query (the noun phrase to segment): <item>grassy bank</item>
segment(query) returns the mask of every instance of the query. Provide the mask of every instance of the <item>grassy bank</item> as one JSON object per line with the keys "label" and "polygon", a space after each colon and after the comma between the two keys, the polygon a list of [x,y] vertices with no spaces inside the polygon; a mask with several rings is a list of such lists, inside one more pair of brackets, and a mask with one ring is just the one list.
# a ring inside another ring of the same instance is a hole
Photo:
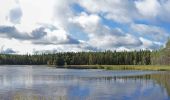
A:
{"label": "grassy bank", "polygon": [[70,68],[74,69],[72,68],[77,69],[98,69],[113,70],[146,70],[161,71],[170,71],[170,66],[164,65],[66,65],[68,66],[64,66],[64,68]]}

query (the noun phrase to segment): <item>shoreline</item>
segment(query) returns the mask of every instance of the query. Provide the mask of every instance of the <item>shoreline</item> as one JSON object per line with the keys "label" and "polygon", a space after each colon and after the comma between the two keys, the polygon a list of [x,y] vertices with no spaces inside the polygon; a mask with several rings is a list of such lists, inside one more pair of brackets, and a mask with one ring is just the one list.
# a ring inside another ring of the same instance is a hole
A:
{"label": "shoreline", "polygon": [[166,65],[67,65],[63,66],[55,66],[56,68],[60,68],[75,69],[97,69],[112,70],[144,70],[159,71],[170,71],[170,66]]}
{"label": "shoreline", "polygon": [[30,66],[34,67],[32,66],[38,66],[36,67],[40,66],[56,68],[60,68],[73,69],[97,69],[112,70],[142,70],[157,71],[170,71],[170,65],[66,65],[62,66],[52,65],[0,65],[1,66]]}

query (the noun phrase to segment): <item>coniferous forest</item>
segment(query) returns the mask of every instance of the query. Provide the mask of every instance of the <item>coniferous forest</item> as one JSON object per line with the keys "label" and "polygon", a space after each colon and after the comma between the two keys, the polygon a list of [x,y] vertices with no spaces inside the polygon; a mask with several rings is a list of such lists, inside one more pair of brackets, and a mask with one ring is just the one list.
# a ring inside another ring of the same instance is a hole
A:
{"label": "coniferous forest", "polygon": [[144,50],[136,51],[124,51],[120,52],[114,51],[96,52],[63,52],[52,54],[41,54],[27,55],[23,55],[5,54],[1,54],[0,57],[0,64],[3,65],[46,65],[46,64],[51,65],[152,65],[158,64],[165,65],[169,65],[170,63],[170,41],[168,41],[166,45],[166,48],[161,49],[157,51]]}

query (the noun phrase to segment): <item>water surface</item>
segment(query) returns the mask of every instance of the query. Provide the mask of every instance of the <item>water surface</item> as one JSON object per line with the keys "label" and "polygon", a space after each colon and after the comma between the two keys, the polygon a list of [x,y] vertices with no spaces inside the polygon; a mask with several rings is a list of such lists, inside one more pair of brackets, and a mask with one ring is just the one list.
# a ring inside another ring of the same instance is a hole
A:
{"label": "water surface", "polygon": [[75,69],[60,69],[52,68],[45,66],[0,66],[0,100],[170,100],[170,76],[169,72],[144,71],[107,71],[103,70]]}

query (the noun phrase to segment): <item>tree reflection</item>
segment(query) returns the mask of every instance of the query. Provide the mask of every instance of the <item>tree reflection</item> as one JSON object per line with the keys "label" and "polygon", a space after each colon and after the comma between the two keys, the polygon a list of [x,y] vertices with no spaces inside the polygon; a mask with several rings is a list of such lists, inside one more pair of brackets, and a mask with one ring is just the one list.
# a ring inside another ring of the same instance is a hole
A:
{"label": "tree reflection", "polygon": [[170,73],[168,72],[163,72],[158,74],[153,74],[149,75],[151,76],[151,79],[155,80],[155,81],[166,89],[169,96],[170,96]]}

